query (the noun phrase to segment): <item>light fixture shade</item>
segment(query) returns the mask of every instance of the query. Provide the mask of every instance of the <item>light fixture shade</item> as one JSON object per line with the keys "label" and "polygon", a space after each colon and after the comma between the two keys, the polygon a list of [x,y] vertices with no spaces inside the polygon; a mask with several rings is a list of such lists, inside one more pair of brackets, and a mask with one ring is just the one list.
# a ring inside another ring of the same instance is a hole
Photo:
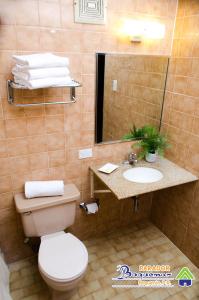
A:
{"label": "light fixture shade", "polygon": [[165,35],[165,25],[155,21],[151,21],[137,20],[128,19],[124,21],[122,30],[122,34],[128,36],[130,41],[133,42],[141,42],[144,38],[151,39],[163,39]]}
{"label": "light fixture shade", "polygon": [[130,39],[130,41],[135,42],[141,42],[143,38],[144,32],[144,28],[142,22],[143,21],[137,20],[125,20],[123,29],[124,33],[128,35]]}
{"label": "light fixture shade", "polygon": [[158,22],[154,22],[156,21],[152,22],[145,22],[144,26],[145,28],[145,36],[146,38],[155,39],[163,39],[165,35],[165,25]]}

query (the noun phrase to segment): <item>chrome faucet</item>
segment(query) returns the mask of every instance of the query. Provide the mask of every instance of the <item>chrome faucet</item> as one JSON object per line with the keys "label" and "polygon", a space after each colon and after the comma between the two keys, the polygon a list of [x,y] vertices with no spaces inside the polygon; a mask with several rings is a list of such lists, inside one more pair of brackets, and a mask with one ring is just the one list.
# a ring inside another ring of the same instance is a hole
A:
{"label": "chrome faucet", "polygon": [[137,155],[137,154],[132,152],[132,154],[131,152],[128,156],[128,160],[130,165],[134,165],[138,162]]}

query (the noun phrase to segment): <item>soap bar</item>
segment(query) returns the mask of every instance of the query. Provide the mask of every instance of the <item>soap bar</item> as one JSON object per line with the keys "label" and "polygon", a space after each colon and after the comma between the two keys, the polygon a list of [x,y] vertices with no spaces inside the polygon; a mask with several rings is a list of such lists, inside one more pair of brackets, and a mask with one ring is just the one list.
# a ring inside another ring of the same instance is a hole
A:
{"label": "soap bar", "polygon": [[100,168],[99,167],[98,171],[108,174],[112,173],[112,172],[118,168],[119,168],[119,166],[111,163],[108,163],[106,164]]}

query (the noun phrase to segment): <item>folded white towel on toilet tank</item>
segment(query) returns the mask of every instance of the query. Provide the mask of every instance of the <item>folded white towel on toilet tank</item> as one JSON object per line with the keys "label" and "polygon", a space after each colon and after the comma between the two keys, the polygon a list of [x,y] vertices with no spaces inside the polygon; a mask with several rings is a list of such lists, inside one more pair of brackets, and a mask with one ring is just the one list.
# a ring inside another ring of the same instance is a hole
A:
{"label": "folded white towel on toilet tank", "polygon": [[25,197],[29,199],[39,197],[40,197],[59,196],[64,195],[64,182],[61,180],[55,180],[51,181],[29,181],[25,182]]}

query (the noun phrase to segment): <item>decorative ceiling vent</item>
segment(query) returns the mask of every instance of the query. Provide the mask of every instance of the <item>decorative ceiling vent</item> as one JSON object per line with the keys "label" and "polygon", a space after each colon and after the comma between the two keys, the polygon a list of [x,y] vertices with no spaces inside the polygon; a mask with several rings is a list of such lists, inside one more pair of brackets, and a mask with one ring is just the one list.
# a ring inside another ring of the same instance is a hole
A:
{"label": "decorative ceiling vent", "polygon": [[105,24],[106,22],[106,0],[76,0],[74,1],[75,15],[75,22],[78,23],[97,24]]}

